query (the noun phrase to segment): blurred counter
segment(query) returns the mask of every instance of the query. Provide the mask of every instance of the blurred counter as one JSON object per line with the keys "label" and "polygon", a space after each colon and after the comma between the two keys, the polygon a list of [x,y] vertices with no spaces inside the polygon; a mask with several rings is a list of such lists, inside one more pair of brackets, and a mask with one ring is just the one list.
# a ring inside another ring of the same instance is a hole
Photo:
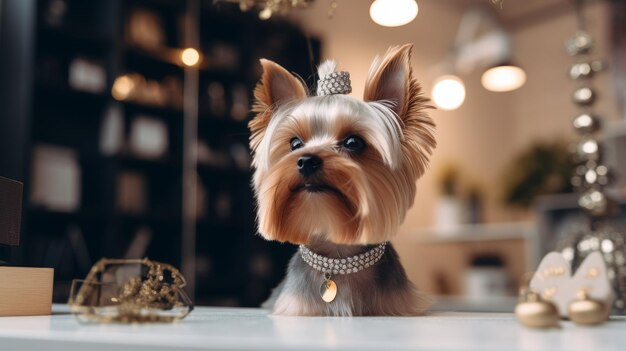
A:
{"label": "blurred counter", "polygon": [[54,305],[52,316],[0,318],[0,344],[2,350],[20,351],[27,350],[67,351],[84,350],[96,351],[107,350],[290,350],[321,350],[325,349],[342,350],[520,350],[620,350],[626,342],[624,331],[626,317],[616,317],[601,326],[590,328],[577,327],[569,322],[563,322],[560,330],[540,331],[527,329],[518,324],[512,314],[472,313],[436,313],[423,317],[362,317],[358,318],[280,317],[269,316],[267,310],[255,309],[198,307],[187,319],[175,324],[123,325],[80,324],[68,313],[66,306]]}

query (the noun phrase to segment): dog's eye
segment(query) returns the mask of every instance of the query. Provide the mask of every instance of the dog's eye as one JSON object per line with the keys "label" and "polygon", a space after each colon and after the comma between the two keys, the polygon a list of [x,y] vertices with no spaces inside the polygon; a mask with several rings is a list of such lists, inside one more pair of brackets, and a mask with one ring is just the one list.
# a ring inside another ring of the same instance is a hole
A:
{"label": "dog's eye", "polygon": [[291,148],[292,151],[300,148],[304,146],[304,143],[297,137],[293,137],[290,142]]}
{"label": "dog's eye", "polygon": [[365,143],[361,137],[354,135],[351,136],[349,136],[343,140],[342,145],[344,148],[351,152],[358,152],[365,148]]}

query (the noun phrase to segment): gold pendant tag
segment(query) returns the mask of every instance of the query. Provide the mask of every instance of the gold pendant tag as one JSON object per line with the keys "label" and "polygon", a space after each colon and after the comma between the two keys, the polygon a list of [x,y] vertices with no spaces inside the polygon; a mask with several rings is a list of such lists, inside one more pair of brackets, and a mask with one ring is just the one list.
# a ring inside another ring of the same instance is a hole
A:
{"label": "gold pendant tag", "polygon": [[328,276],[327,276],[325,281],[322,284],[320,288],[320,295],[323,301],[327,302],[328,303],[332,302],[335,298],[337,294],[337,286],[335,282]]}

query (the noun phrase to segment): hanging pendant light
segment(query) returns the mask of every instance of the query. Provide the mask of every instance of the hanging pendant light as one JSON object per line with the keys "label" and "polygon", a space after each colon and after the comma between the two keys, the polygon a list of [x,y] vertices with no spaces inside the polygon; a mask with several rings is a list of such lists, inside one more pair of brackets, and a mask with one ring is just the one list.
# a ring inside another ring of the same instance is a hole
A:
{"label": "hanging pendant light", "polygon": [[395,27],[404,25],[410,23],[418,15],[418,3],[414,0],[376,0],[371,4],[370,11],[370,15],[373,21],[381,26],[390,27]]}
{"label": "hanging pendant light", "polygon": [[481,82],[484,88],[490,91],[497,92],[506,92],[515,90],[521,87],[525,84],[527,78],[524,70],[518,66],[508,63],[502,63],[487,69],[483,74],[481,78]]}
{"label": "hanging pendant light", "polygon": [[432,90],[432,97],[434,102],[437,107],[443,110],[454,110],[460,107],[464,103],[466,92],[464,83],[459,77],[452,75],[446,75],[438,78],[435,83]]}

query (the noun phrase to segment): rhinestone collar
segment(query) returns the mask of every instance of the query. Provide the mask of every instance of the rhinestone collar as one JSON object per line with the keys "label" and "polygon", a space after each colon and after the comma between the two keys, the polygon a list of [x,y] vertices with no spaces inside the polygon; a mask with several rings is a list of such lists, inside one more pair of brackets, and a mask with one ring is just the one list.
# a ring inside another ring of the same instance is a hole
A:
{"label": "rhinestone collar", "polygon": [[316,270],[327,274],[342,275],[355,273],[372,266],[380,260],[384,253],[388,242],[384,242],[371,249],[361,254],[345,258],[331,258],[320,255],[312,251],[304,245],[299,245],[299,251],[302,258],[309,266]]}

